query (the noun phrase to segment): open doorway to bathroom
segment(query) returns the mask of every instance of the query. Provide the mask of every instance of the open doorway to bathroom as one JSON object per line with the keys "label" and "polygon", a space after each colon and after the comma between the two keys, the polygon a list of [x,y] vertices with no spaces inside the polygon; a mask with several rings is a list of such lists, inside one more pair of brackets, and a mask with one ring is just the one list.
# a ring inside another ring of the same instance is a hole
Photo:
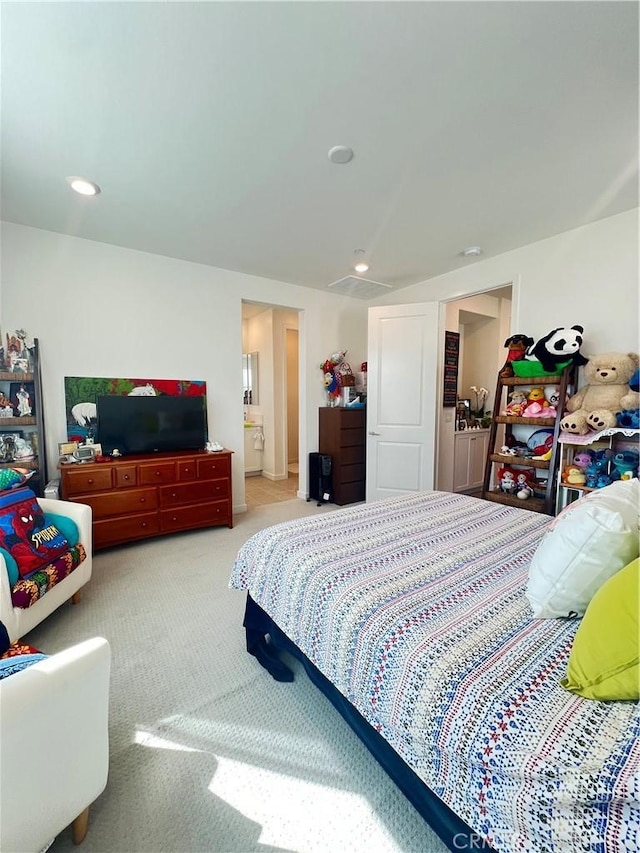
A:
{"label": "open doorway to bathroom", "polygon": [[296,498],[299,488],[298,434],[299,430],[299,310],[267,304],[242,301],[243,381],[246,377],[244,369],[245,356],[251,355],[251,363],[257,379],[251,394],[247,395],[243,386],[245,485],[245,502],[248,510],[264,505]]}

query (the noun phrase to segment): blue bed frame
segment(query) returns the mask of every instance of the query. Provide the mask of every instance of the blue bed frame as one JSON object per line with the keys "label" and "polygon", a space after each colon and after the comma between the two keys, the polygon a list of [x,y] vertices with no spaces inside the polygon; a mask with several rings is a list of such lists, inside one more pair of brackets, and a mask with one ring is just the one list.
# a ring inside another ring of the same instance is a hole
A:
{"label": "blue bed frame", "polygon": [[452,853],[460,851],[477,851],[494,852],[481,836],[469,827],[428,788],[382,737],[341,694],[259,606],[247,594],[247,600],[243,625],[245,629],[247,650],[279,681],[293,681],[293,674],[279,657],[279,652],[286,652],[301,662],[311,680],[329,700],[403,793]]}

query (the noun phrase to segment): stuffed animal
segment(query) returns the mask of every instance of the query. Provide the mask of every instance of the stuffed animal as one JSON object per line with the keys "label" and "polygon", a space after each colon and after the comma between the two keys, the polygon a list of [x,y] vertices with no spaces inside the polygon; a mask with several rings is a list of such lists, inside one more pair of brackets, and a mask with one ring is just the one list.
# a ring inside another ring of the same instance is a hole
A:
{"label": "stuffed animal", "polygon": [[578,324],[569,328],[557,328],[548,333],[527,349],[526,358],[530,360],[538,360],[546,372],[551,373],[561,369],[557,366],[569,362],[576,366],[586,365],[587,360],[580,352],[580,348],[583,342],[583,336],[584,328]]}
{"label": "stuffed animal", "polygon": [[527,473],[521,472],[516,475],[516,485],[515,490],[516,496],[520,499],[527,499],[534,495],[534,490],[530,483]]}
{"label": "stuffed animal", "polygon": [[509,394],[509,402],[505,409],[503,414],[505,415],[521,417],[527,405],[527,396],[523,391],[515,390]]}
{"label": "stuffed animal", "polygon": [[499,372],[499,376],[503,378],[514,377],[514,372],[512,362],[522,360],[526,354],[527,348],[533,345],[534,339],[528,336],[521,334],[514,334],[505,340],[504,347],[508,349],[507,357],[505,363]]}
{"label": "stuffed animal", "polygon": [[615,453],[612,459],[612,464],[616,472],[621,480],[629,480],[637,476],[639,458],[637,450],[622,450]]}
{"label": "stuffed animal", "polygon": [[562,482],[569,485],[585,485],[587,478],[584,470],[576,464],[570,464],[564,467],[561,477]]}
{"label": "stuffed animal", "polygon": [[573,460],[573,465],[578,467],[584,472],[592,462],[594,458],[594,454],[593,451],[587,449],[583,449],[574,454]]}
{"label": "stuffed animal", "polygon": [[513,494],[516,488],[516,475],[514,470],[507,467],[502,467],[497,471],[498,487],[499,490],[508,494]]}
{"label": "stuffed animal", "polygon": [[523,413],[524,417],[555,417],[557,413],[556,409],[548,404],[545,397],[544,389],[540,387],[533,387],[529,393],[528,398],[528,403]]}
{"label": "stuffed animal", "polygon": [[587,434],[590,430],[597,431],[617,425],[617,413],[627,409],[632,410],[638,408],[640,403],[640,392],[631,390],[629,382],[637,369],[640,360],[637,353],[619,353],[613,352],[591,356],[584,370],[584,374],[587,384],[566,401],[566,413],[560,424],[562,430],[569,433],[582,435]]}
{"label": "stuffed animal", "polygon": [[[626,408],[617,413],[617,425],[624,428],[636,429],[640,428],[640,408]],[[640,369],[637,369],[629,381],[629,385],[630,391],[635,392],[640,391]]]}

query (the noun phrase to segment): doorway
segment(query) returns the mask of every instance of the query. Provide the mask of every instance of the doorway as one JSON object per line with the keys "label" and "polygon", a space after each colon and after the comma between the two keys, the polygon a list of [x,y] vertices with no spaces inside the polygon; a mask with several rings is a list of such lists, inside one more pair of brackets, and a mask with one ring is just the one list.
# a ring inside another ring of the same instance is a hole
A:
{"label": "doorway", "polygon": [[243,391],[245,483],[245,503],[248,510],[264,505],[296,498],[299,490],[299,466],[298,451],[300,414],[299,409],[299,310],[270,304],[242,301],[242,353],[251,353],[257,366],[259,392],[246,402]]}
{"label": "doorway", "polygon": [[[511,333],[513,306],[513,287],[511,283],[440,304],[442,321],[446,330],[457,332],[460,336],[457,391],[459,400],[468,401],[472,409],[477,409],[478,399],[472,388],[485,388],[488,392],[483,407],[485,411],[491,411],[494,401],[498,372],[505,360],[504,342]],[[441,408],[438,438],[436,488],[445,491],[456,491],[455,471],[459,472],[460,464],[456,469],[456,447],[457,421],[455,408]]]}

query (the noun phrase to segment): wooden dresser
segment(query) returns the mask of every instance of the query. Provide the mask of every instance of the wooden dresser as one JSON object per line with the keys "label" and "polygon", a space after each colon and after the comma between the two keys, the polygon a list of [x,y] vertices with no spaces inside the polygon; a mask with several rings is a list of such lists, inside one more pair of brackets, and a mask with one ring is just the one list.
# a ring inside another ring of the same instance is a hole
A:
{"label": "wooden dresser", "polygon": [[341,407],[324,407],[319,409],[319,453],[330,455],[332,460],[331,468],[333,493],[333,502],[342,505],[365,500],[366,446],[366,410]]}
{"label": "wooden dresser", "polygon": [[221,525],[232,527],[231,451],[224,450],[216,453],[189,452],[128,456],[102,463],[95,462],[60,465],[62,499],[88,504],[93,509],[93,547],[97,549],[149,537],[197,528]]}

